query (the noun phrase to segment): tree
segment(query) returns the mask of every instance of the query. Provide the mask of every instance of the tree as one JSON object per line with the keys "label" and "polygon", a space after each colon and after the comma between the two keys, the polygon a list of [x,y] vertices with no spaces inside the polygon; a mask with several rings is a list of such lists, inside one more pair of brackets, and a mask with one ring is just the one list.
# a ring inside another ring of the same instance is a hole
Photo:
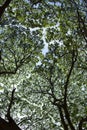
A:
{"label": "tree", "polygon": [[[22,1],[24,0],[14,1],[9,0],[2,3],[4,1],[1,1],[0,16],[1,19],[0,24],[0,74],[1,77],[0,82],[0,101],[1,109],[0,107],[1,115],[0,122],[4,122],[6,125],[2,128],[2,124],[0,125],[1,129],[13,129],[15,128],[8,125],[11,120],[16,127],[15,129],[22,129],[44,130],[48,129],[57,130],[57,129],[64,130],[81,130],[87,128],[86,121],[87,123],[87,119],[86,112],[87,114],[86,99],[87,92],[86,87],[86,72],[87,68],[86,63],[87,51],[86,47],[87,41],[87,24],[86,22],[87,18],[86,7],[87,5],[85,0],[81,1],[74,0],[68,1],[69,0],[59,1],[54,0],[44,1],[40,0],[32,1]],[[10,95],[13,91],[15,86],[16,90],[14,96],[14,104],[12,103],[11,111],[8,113],[7,107],[12,98],[10,98]],[[7,116],[8,122],[2,117],[7,114]],[[20,125],[20,128],[17,126]]]}

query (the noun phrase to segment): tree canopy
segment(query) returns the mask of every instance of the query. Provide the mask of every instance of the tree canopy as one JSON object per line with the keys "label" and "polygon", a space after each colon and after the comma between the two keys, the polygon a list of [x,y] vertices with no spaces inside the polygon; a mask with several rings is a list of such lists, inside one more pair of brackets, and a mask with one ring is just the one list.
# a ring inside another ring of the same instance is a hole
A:
{"label": "tree canopy", "polygon": [[[5,0],[1,0],[0,3],[0,66],[0,127],[3,130],[41,130],[80,130],[87,129],[87,102],[86,104],[87,96],[87,34],[87,4],[86,0],[29,0]],[[6,125],[2,126],[3,119]],[[14,128],[13,123],[16,127]]]}

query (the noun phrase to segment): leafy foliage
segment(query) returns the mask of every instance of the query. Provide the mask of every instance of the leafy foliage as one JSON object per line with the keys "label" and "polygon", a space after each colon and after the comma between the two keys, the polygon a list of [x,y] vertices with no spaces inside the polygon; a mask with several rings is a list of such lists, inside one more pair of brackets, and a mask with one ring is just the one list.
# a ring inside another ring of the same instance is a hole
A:
{"label": "leafy foliage", "polygon": [[[11,93],[13,88],[16,88],[14,100],[14,103],[11,110],[11,116],[14,117],[15,121],[20,125],[21,129],[30,130],[30,129],[37,130],[58,130],[77,130],[87,129],[87,102],[86,104],[87,96],[87,87],[86,89],[87,81],[87,61],[87,21],[87,14],[86,9],[87,5],[85,0],[60,0],[59,2],[55,0],[51,0],[43,1],[42,0],[34,1],[18,0],[20,1],[11,1],[4,11],[0,21],[0,69],[0,113],[2,117],[7,114],[7,108],[10,101]],[[0,4],[3,5],[3,1],[0,1]]]}

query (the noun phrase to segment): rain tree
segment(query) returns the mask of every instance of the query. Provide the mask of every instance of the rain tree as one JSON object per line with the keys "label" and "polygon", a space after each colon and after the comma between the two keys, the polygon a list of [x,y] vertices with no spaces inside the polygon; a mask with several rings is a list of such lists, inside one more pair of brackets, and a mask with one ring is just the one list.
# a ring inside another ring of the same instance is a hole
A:
{"label": "rain tree", "polygon": [[[45,0],[47,1],[39,0],[18,0],[20,1],[7,0],[3,1],[1,0],[0,3],[1,7],[0,8],[0,77],[0,122],[1,122],[0,126],[2,130],[8,130],[13,129],[17,130],[21,129],[30,130],[46,130],[50,129],[55,130],[80,130],[87,129],[87,106],[86,102],[87,98],[87,91],[86,87],[87,83],[86,79],[87,77],[87,62],[86,64],[87,58],[87,4],[85,0],[59,0],[61,1],[53,0]],[[2,125],[4,121],[6,125]]]}

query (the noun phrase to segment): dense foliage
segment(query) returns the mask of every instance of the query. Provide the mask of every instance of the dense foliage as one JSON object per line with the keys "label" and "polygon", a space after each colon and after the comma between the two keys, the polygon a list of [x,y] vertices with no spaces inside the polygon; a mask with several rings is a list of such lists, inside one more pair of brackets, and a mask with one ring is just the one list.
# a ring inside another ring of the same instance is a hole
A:
{"label": "dense foliage", "polygon": [[[16,1],[9,0],[10,3],[6,7],[4,11],[0,15],[1,19],[0,20],[0,116],[3,117],[6,115],[8,106],[13,88],[17,88],[14,95],[14,103],[11,109],[11,115],[20,127],[23,130],[80,130],[87,129],[87,86],[87,48],[87,5],[86,0],[59,0],[61,1],[53,0],[45,0],[47,1],[39,0],[22,0]],[[0,1],[1,6],[3,5],[3,1]]]}

